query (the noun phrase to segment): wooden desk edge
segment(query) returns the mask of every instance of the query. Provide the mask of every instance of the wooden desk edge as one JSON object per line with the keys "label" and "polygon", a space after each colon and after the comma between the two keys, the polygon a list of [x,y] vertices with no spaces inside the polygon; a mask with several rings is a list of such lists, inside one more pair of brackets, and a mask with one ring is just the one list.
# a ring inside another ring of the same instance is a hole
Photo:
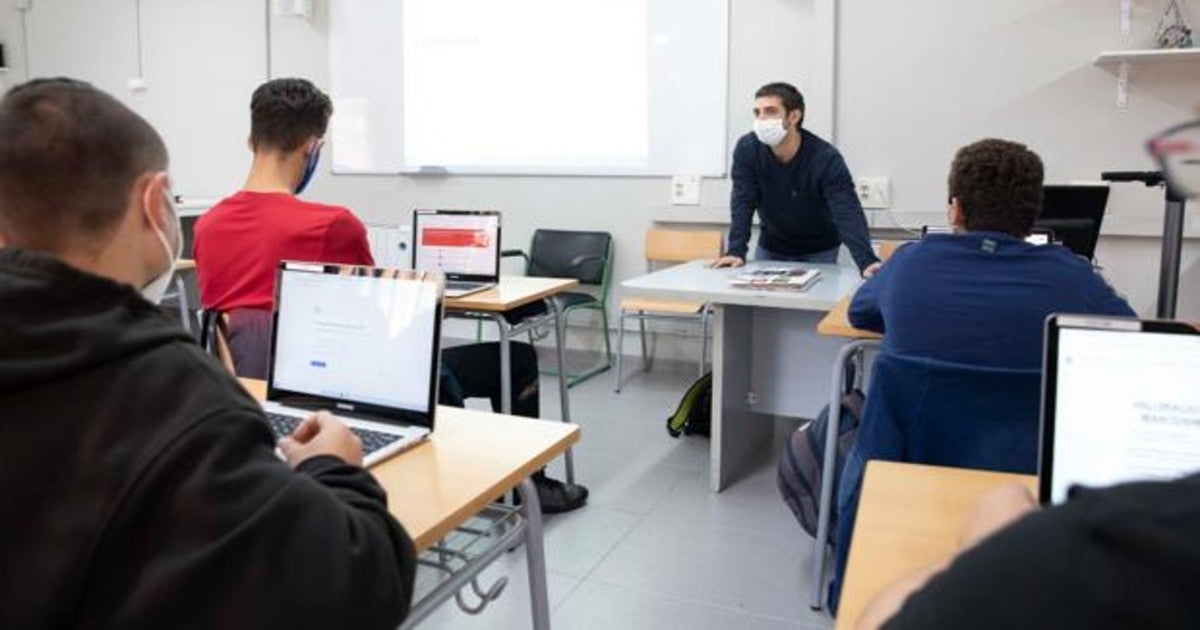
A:
{"label": "wooden desk edge", "polygon": [[[858,587],[864,579],[858,576],[866,570],[865,561],[857,556],[863,555],[861,537],[865,531],[857,527],[849,553],[835,629],[853,628],[866,608],[882,590],[893,582],[954,554],[953,549],[937,558],[930,557],[906,567],[903,573],[881,580],[868,592],[866,586]],[[877,480],[886,475],[899,473],[907,475],[915,479],[932,474],[944,476],[944,481],[950,481],[950,477],[958,477],[960,482],[980,484],[987,487],[972,498],[972,505],[989,490],[1011,481],[1023,482],[1036,495],[1037,478],[1033,475],[935,466],[878,460],[872,460],[867,462],[862,489],[864,499],[868,488],[879,484]],[[954,514],[953,530],[957,533],[967,513]],[[869,503],[860,498],[859,517]],[[900,555],[913,555],[902,549],[896,549]],[[874,574],[879,574],[879,566],[876,562]],[[869,509],[875,510],[878,506],[870,505]],[[902,529],[905,524],[901,523],[897,526]]]}
{"label": "wooden desk edge", "polygon": [[572,431],[566,434],[540,456],[531,460],[512,474],[496,482],[477,500],[467,504],[452,513],[435,526],[426,531],[423,535],[414,537],[414,544],[418,552],[424,551],[453,531],[459,525],[474,515],[479,513],[496,499],[513,490],[525,479],[544,467],[579,441],[581,432],[577,425],[572,425]]}
{"label": "wooden desk edge", "polygon": [[821,335],[843,337],[857,339],[882,339],[882,335],[875,332],[854,328],[848,321],[848,310],[854,294],[846,296],[839,300],[823,319],[817,325],[817,333]]}
{"label": "wooden desk edge", "polygon": [[[449,514],[434,526],[414,538],[414,544],[418,552],[426,550],[471,516],[480,512],[495,499],[512,490],[524,480],[556,458],[580,440],[581,430],[578,425],[569,424],[570,429],[538,456],[529,461],[512,473],[496,482],[476,500],[465,505]],[[255,400],[265,399],[266,383],[260,380],[239,378],[239,382]],[[370,470],[386,465],[390,459],[372,466]],[[413,451],[430,446],[427,442],[414,447]],[[396,457],[404,457],[407,453],[402,453]]]}
{"label": "wooden desk edge", "polygon": [[576,287],[580,284],[578,280],[569,278],[547,278],[523,276],[509,276],[509,278],[534,278],[544,281],[554,280],[558,283],[501,303],[496,299],[483,299],[488,296],[494,296],[495,292],[499,290],[499,286],[477,293],[455,298],[447,298],[444,302],[445,310],[456,311],[502,312],[523,306],[546,298],[553,295]]}

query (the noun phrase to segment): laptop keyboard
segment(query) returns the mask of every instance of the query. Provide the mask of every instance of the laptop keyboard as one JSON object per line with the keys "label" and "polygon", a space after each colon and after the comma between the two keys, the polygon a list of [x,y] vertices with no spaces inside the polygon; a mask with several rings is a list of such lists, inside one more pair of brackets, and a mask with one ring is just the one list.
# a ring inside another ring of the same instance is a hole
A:
{"label": "laptop keyboard", "polygon": [[490,283],[479,282],[457,281],[447,281],[445,285],[446,289],[460,291],[469,291],[482,288],[488,285]]}
{"label": "laptop keyboard", "polygon": [[[352,432],[359,437],[362,443],[364,454],[369,454],[403,438],[404,436],[392,433],[379,432],[353,427],[349,427]],[[290,435],[303,420],[295,416],[266,412],[267,422],[277,439]]]}

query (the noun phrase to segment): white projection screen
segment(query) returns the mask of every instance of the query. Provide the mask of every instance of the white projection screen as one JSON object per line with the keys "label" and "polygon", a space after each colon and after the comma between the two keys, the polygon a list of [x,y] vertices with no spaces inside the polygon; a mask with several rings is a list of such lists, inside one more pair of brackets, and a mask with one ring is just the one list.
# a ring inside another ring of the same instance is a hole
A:
{"label": "white projection screen", "polygon": [[341,0],[330,3],[330,79],[335,108],[330,134],[335,173],[429,173],[567,175],[724,175],[727,156],[728,0]]}

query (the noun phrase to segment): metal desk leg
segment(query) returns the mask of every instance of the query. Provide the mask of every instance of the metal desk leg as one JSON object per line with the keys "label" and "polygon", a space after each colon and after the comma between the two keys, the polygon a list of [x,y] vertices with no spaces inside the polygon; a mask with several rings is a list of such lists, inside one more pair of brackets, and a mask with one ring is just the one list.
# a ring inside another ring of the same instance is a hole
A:
{"label": "metal desk leg", "polygon": [[527,478],[517,488],[521,498],[526,523],[525,534],[525,542],[531,606],[532,626],[535,630],[546,630],[550,629],[548,591],[543,542],[542,516],[537,491],[531,480]]}
{"label": "metal desk leg", "polygon": [[818,524],[812,550],[812,592],[809,607],[814,610],[822,610],[823,604],[826,542],[829,534],[829,524],[833,490],[834,469],[837,453],[842,393],[845,386],[845,369],[848,361],[867,347],[878,346],[880,342],[872,339],[858,339],[845,344],[839,352],[833,366],[832,384],[825,443],[822,476],[818,508]]}
{"label": "metal desk leg", "polygon": [[500,365],[501,410],[505,415],[511,415],[512,411],[511,360],[511,352],[509,328],[507,323],[501,314],[491,312],[491,315],[498,325]]}
{"label": "metal desk leg", "polygon": [[[566,318],[557,300],[547,299],[545,301],[554,314],[555,320],[557,367],[559,387],[561,418],[562,422],[570,422],[569,387],[565,355],[566,343],[566,331],[565,326]],[[573,451],[569,448],[565,453],[566,482],[574,485],[575,479],[573,461]]]}

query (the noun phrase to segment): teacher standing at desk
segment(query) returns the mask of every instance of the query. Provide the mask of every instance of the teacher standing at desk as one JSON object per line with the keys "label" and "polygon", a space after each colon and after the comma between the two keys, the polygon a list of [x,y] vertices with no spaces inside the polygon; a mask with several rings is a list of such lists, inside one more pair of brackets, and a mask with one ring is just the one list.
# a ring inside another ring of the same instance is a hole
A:
{"label": "teacher standing at desk", "polygon": [[754,211],[759,213],[761,228],[755,259],[766,260],[836,264],[840,245],[845,243],[863,276],[871,276],[880,264],[871,247],[866,220],[849,171],[840,153],[834,146],[802,127],[805,111],[803,95],[788,83],[770,83],[756,91],[754,106],[754,130],[739,139],[733,154],[731,208],[731,224],[726,254],[713,263],[714,267],[739,266],[745,263]]}

